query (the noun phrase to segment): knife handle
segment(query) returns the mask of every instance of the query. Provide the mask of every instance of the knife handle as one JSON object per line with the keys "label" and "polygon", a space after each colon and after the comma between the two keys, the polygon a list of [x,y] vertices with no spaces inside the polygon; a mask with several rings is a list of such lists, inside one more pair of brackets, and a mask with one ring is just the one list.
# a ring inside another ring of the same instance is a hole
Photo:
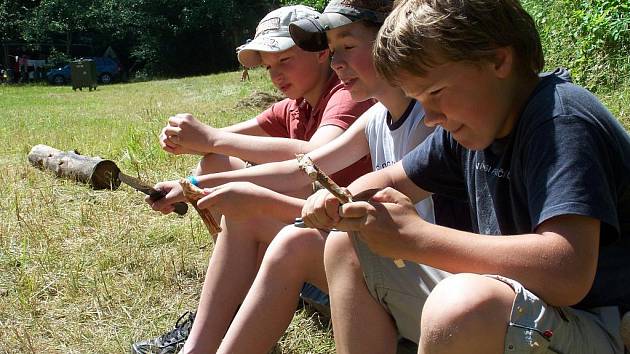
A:
{"label": "knife handle", "polygon": [[182,202],[178,202],[173,205],[174,206],[174,210],[178,215],[182,216],[186,214],[188,209],[188,205],[186,203]]}
{"label": "knife handle", "polygon": [[[178,202],[174,204],[173,203],[174,210],[178,215],[182,216],[186,214],[188,209],[188,205],[186,203],[182,202]],[[151,200],[156,201],[163,198],[163,197],[167,194],[162,191],[157,190],[149,196]]]}

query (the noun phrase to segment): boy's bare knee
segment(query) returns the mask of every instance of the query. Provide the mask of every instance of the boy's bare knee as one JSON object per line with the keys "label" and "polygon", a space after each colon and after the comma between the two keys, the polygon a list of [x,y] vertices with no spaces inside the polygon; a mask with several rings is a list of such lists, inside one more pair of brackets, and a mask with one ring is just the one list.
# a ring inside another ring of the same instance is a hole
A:
{"label": "boy's bare knee", "polygon": [[214,154],[206,154],[208,155],[204,155],[197,165],[193,172],[193,175],[197,175],[197,176],[205,174],[210,172],[216,169],[217,162],[215,156],[214,158]]}
{"label": "boy's bare knee", "polygon": [[218,235],[223,235],[227,238],[242,240],[246,240],[246,239],[269,244],[274,236],[283,225],[279,222],[272,219],[261,217],[254,217],[246,219],[242,219],[238,218],[234,220],[224,216],[222,220],[222,225],[223,231]]}
{"label": "boy's bare knee", "polygon": [[358,267],[358,260],[356,256],[350,235],[344,232],[330,232],[326,241],[324,252],[324,263],[327,269],[331,269],[340,265],[341,264],[354,261]]}
{"label": "boy's bare knee", "polygon": [[302,229],[289,226],[282,229],[275,237],[269,246],[265,255],[264,263],[271,265],[276,264],[280,264],[284,266],[298,266],[301,264],[310,264],[316,261],[316,257],[320,257],[323,251],[324,243],[322,236],[318,230],[310,229]]}
{"label": "boy's bare knee", "polygon": [[424,306],[421,319],[421,343],[425,353],[458,352],[473,344],[483,341],[492,348],[498,348],[502,345],[509,320],[512,305],[515,293],[507,284],[495,279],[475,274],[458,274],[450,277],[439,283],[431,293]]}
{"label": "boy's bare knee", "polygon": [[210,153],[203,156],[198,164],[192,173],[195,175],[199,175],[229,171],[244,168],[246,164],[241,160],[236,158],[223,155]]}

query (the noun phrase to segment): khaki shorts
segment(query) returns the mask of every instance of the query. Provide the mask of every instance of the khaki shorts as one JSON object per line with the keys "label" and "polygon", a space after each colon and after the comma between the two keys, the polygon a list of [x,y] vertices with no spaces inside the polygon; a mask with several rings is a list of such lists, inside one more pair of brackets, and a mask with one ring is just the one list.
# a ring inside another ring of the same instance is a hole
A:
{"label": "khaki shorts", "polygon": [[388,312],[394,320],[399,334],[403,337],[417,343],[420,336],[420,319],[422,308],[429,294],[438,282],[448,277],[449,273],[431,267],[405,261],[405,268],[398,268],[391,258],[384,257],[377,255],[370,250],[366,244],[353,234],[354,243],[361,265],[366,283],[370,293]]}
{"label": "khaki shorts", "polygon": [[505,340],[505,353],[515,354],[528,353],[613,354],[624,354],[624,348],[619,334],[620,322],[620,316],[618,307],[603,307],[586,310],[580,310],[569,307],[556,307],[548,305],[516,281],[503,277],[493,275],[489,276],[504,282],[512,287],[516,294]]}
{"label": "khaki shorts", "polygon": [[[568,307],[557,308],[546,304],[516,281],[496,275],[486,275],[510,285],[516,293],[510,321],[505,339],[505,354],[537,353],[594,354],[624,354],[624,348],[619,334],[620,320],[618,307],[605,307],[586,310],[580,310]],[[404,268],[397,268],[392,259],[376,255],[358,237],[353,236],[354,242],[369,292],[388,312],[394,319],[399,335],[417,343],[420,337],[420,320],[422,309],[430,292],[438,282],[448,277],[449,273],[430,267],[408,262]]]}

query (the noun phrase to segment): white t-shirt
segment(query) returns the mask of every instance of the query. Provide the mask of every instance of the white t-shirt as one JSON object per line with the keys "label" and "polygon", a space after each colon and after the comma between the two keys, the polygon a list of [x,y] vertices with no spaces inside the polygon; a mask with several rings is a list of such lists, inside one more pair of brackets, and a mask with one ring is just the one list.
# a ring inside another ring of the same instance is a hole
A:
{"label": "white t-shirt", "polygon": [[[378,102],[363,114],[368,116],[365,133],[369,145],[373,168],[376,171],[394,164],[402,159],[404,155],[421,143],[432,133],[433,129],[423,124],[424,109],[417,101],[413,100],[401,118],[392,124],[390,115],[385,106]],[[434,223],[435,219],[432,199],[430,197],[416,203],[416,209],[424,220]]]}

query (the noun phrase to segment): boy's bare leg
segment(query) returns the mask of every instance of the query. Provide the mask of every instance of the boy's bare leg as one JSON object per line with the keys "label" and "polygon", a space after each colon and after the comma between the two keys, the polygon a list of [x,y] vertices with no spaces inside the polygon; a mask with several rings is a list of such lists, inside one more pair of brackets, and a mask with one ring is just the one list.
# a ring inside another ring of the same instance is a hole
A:
{"label": "boy's bare leg", "polygon": [[287,226],[277,235],[268,247],[259,272],[237,315],[230,327],[217,353],[240,354],[267,353],[282,335],[288,326],[296,309],[299,293],[305,281],[314,284],[326,292],[327,286],[325,276],[323,261],[325,234],[317,230],[311,229],[301,229],[291,226]]}
{"label": "boy's bare leg", "polygon": [[219,346],[235,313],[238,306],[242,301],[251,285],[257,271],[257,257],[260,245],[270,242],[272,238],[284,225],[275,221],[261,218],[231,221],[224,218],[222,222],[223,231],[219,235],[212,254],[205,279],[195,320],[189,336],[184,347],[183,353],[214,353]]}
{"label": "boy's bare leg", "polygon": [[446,353],[460,353],[481,354],[504,353],[504,341],[515,295],[511,287],[499,280],[476,274],[458,274],[445,279],[436,286],[428,298],[424,306],[421,319],[421,335],[419,353],[423,354]]}
{"label": "boy's bare leg", "polygon": [[393,320],[386,311],[370,294],[366,286],[358,258],[349,235],[341,232],[333,232],[329,236],[325,246],[324,261],[328,282],[335,342],[337,353],[343,354],[350,353],[395,353],[397,346],[397,332]]}
{"label": "boy's bare leg", "polygon": [[234,170],[241,169],[245,167],[245,162],[238,158],[224,155],[209,153],[211,154],[204,155],[198,164],[193,173],[194,175],[198,175],[221,172],[229,171]]}

